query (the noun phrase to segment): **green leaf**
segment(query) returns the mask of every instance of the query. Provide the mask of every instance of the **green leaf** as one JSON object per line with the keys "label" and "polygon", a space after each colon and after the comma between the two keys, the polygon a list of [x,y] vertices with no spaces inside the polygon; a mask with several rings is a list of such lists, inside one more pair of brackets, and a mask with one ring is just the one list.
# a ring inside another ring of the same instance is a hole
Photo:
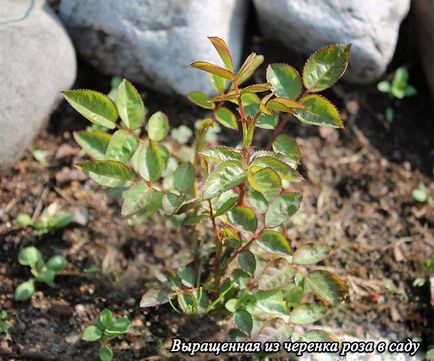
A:
{"label": "green leaf", "polygon": [[[276,114],[265,114],[261,112],[259,116],[257,121],[256,126],[257,127],[264,129],[274,129],[278,124],[278,118]],[[244,110],[246,114],[246,115],[252,117],[250,118],[254,118],[258,112],[260,107],[259,104],[249,104],[244,107]]]}
{"label": "green leaf", "polygon": [[267,91],[271,90],[272,87],[271,84],[267,83],[262,83],[260,84],[256,84],[250,85],[242,89],[240,89],[240,94],[253,93],[258,93]]}
{"label": "green leaf", "polygon": [[215,217],[218,217],[224,214],[231,209],[237,204],[238,200],[238,196],[234,196],[236,197],[232,197],[226,200],[223,205],[219,208],[215,214]]}
{"label": "green leaf", "polygon": [[243,332],[247,335],[250,336],[253,326],[253,320],[251,314],[245,310],[241,310],[237,312],[236,312],[234,316],[234,321],[237,327]]}
{"label": "green leaf", "polygon": [[285,155],[295,162],[300,164],[301,153],[300,155],[300,150],[297,144],[295,139],[285,134],[280,134],[274,141],[272,146],[274,151]]}
{"label": "green leaf", "polygon": [[[256,53],[251,53],[244,62],[239,71],[236,77],[238,81],[238,85],[240,85],[250,78],[259,66],[263,63],[264,59],[265,58],[261,55],[257,55]],[[233,80],[235,79],[230,79]]]}
{"label": "green leaf", "polygon": [[259,246],[269,252],[286,255],[291,254],[291,248],[288,242],[284,236],[278,232],[273,230],[267,230],[262,232],[259,237],[257,242]]}
{"label": "green leaf", "polygon": [[187,98],[193,103],[203,108],[208,109],[214,109],[215,105],[209,98],[206,94],[200,91],[194,91],[187,94]]}
{"label": "green leaf", "polygon": [[111,324],[106,327],[106,330],[108,335],[118,335],[126,333],[131,325],[131,321],[126,317],[121,317],[121,318],[114,320]]}
{"label": "green leaf", "polygon": [[92,342],[96,341],[100,339],[102,335],[102,331],[98,327],[94,325],[89,325],[91,326],[87,326],[84,331],[82,336],[82,340],[90,342]]}
{"label": "green leaf", "polygon": [[319,95],[307,95],[299,100],[306,108],[302,110],[296,110],[295,116],[303,123],[312,125],[323,126],[338,128],[344,128],[343,124],[339,114],[337,110],[333,104],[325,98]]}
{"label": "green leaf", "polygon": [[[237,100],[238,96],[236,92],[234,91],[230,91],[225,94],[221,94],[210,98],[210,101],[215,102],[216,102],[230,101],[236,104],[238,104]],[[246,95],[248,95],[247,93]]]}
{"label": "green leaf", "polygon": [[96,321],[97,327],[103,330],[104,329],[111,327],[113,320],[112,312],[108,309],[106,308],[102,310],[97,317]]}
{"label": "green leaf", "polygon": [[259,211],[259,213],[265,213],[268,206],[268,202],[267,201],[262,194],[253,190],[250,190],[247,196],[248,205],[249,204]]}
{"label": "green leaf", "polygon": [[17,301],[24,301],[30,299],[35,291],[34,282],[33,278],[29,280],[24,282],[19,285],[15,290],[14,295],[14,299]]}
{"label": "green leaf", "polygon": [[199,223],[206,219],[208,219],[210,218],[209,214],[201,214],[199,215],[193,216],[188,218],[184,221],[184,225],[191,226]]}
{"label": "green leaf", "polygon": [[220,107],[215,113],[215,116],[218,122],[222,125],[226,127],[231,129],[238,130],[238,123],[236,118],[234,114],[228,109],[224,107]]}
{"label": "green leaf", "polygon": [[228,70],[233,71],[233,64],[231,55],[228,47],[224,40],[218,37],[208,37],[208,38],[211,42],[217,51],[223,62],[227,68]]}
{"label": "green leaf", "polygon": [[146,308],[148,307],[152,307],[163,304],[167,303],[173,296],[167,289],[163,288],[156,288],[148,290],[144,295],[143,295],[140,303],[140,307]]}
{"label": "green leaf", "polygon": [[41,273],[38,274],[36,278],[37,278],[38,281],[45,283],[51,287],[55,287],[54,279],[56,274],[53,270],[49,269],[48,269],[44,267],[44,268]]}
{"label": "green leaf", "polygon": [[118,161],[122,163],[126,163],[130,160],[137,148],[139,141],[135,135],[128,132],[124,130],[119,130],[114,133],[106,150],[105,159],[110,160]]}
{"label": "green leaf", "polygon": [[249,207],[239,206],[232,209],[228,214],[228,219],[234,226],[239,227],[245,231],[254,232],[257,227],[257,220],[256,215],[253,209]]}
{"label": "green leaf", "polygon": [[63,211],[56,213],[48,222],[48,226],[53,229],[59,229],[65,227],[71,223],[73,218],[71,213]]}
{"label": "green leaf", "polygon": [[119,86],[117,92],[116,104],[119,112],[119,115],[124,123],[128,128],[133,130],[141,127],[144,121],[146,114],[146,110],[144,106],[143,101],[140,95],[134,86],[128,81],[124,79]]}
{"label": "green leaf", "polygon": [[[304,342],[320,343],[325,342],[339,342],[339,339],[332,335],[324,331],[320,330],[313,330],[304,334],[302,338]],[[323,353],[312,353],[312,357],[316,360],[321,361],[334,361],[340,358],[337,353],[327,353],[321,352]]]}
{"label": "green leaf", "polygon": [[258,283],[258,288],[261,290],[270,290],[281,289],[289,285],[292,281],[296,273],[295,269],[291,268],[287,262],[282,259],[278,259],[267,266],[261,274]]}
{"label": "green leaf", "polygon": [[96,131],[80,131],[73,133],[74,138],[81,147],[85,152],[87,154],[93,158],[99,160],[103,160],[105,157],[105,153],[108,146],[110,142],[111,136],[107,133]]}
{"label": "green leaf", "polygon": [[283,112],[293,114],[295,110],[300,109],[304,109],[305,107],[304,105],[299,102],[292,100],[280,97],[276,97],[268,101],[266,105],[269,110],[273,110],[277,112]]}
{"label": "green leaf", "polygon": [[247,178],[252,188],[257,191],[264,195],[265,198],[269,201],[275,198],[279,194],[281,187],[281,180],[279,176],[276,171],[271,168],[263,168],[255,172],[247,172]]}
{"label": "green leaf", "polygon": [[189,287],[194,287],[195,281],[195,274],[193,270],[189,267],[185,267],[177,271],[177,274],[184,286]]}
{"label": "green leaf", "polygon": [[49,269],[54,271],[56,272],[60,272],[64,270],[65,268],[65,259],[63,256],[59,255],[54,255],[56,256],[52,256],[48,261],[46,265]]}
{"label": "green leaf", "polygon": [[234,298],[231,298],[233,299],[229,299],[225,304],[225,307],[229,312],[234,313],[235,313],[239,306],[239,302],[238,299]]}
{"label": "green leaf", "polygon": [[216,169],[210,174],[205,183],[205,187],[204,196],[205,199],[210,199],[228,190],[233,188],[242,182],[243,182],[246,177],[246,173],[243,169],[241,163],[237,161],[225,161],[216,167]]}
{"label": "green leaf", "polygon": [[103,126],[110,129],[114,129],[116,125],[115,124],[118,117],[118,112],[115,105],[111,99],[105,95],[96,91],[88,90],[70,90],[62,93],[69,104],[78,112],[92,123]]}
{"label": "green leaf", "polygon": [[271,156],[266,155],[264,156],[260,156],[254,159],[250,164],[250,168],[253,173],[261,169],[267,168],[271,168],[276,171],[278,175],[282,180],[291,181],[298,181],[303,180],[303,177],[294,169],[289,165],[283,161],[277,158],[275,158],[276,154]]}
{"label": "green leaf", "polygon": [[287,306],[283,298],[282,291],[278,290],[273,290],[271,291],[259,291],[254,294],[255,299],[255,303],[258,308],[267,313],[272,314],[279,316],[287,316],[288,312]]}
{"label": "green leaf", "polygon": [[33,224],[33,221],[30,215],[22,213],[20,213],[16,218],[16,222],[20,225],[24,227],[25,227],[29,226]]}
{"label": "green leaf", "polygon": [[178,195],[173,193],[166,193],[168,194],[164,194],[162,201],[163,208],[167,215],[171,215],[175,214],[184,201],[186,196],[182,195]]}
{"label": "green leaf", "polygon": [[336,275],[332,273],[325,271],[315,271],[308,274],[308,275],[305,279],[315,296],[325,304],[328,305],[336,305],[343,297],[347,291],[347,288],[344,282]]}
{"label": "green leaf", "polygon": [[210,147],[202,149],[199,153],[200,154],[208,159],[212,160],[219,163],[223,161],[227,161],[232,160],[236,161],[241,162],[243,161],[243,157],[241,153],[230,148],[226,146],[218,146],[214,147]]}
{"label": "green leaf", "polygon": [[328,256],[330,249],[326,244],[319,243],[307,244],[303,245],[297,249],[294,253],[293,258],[293,262],[299,264],[307,265],[308,264],[313,264],[317,263],[321,261]]}
{"label": "green leaf", "polygon": [[287,301],[289,305],[293,306],[299,305],[303,298],[304,294],[304,289],[300,286],[293,286],[287,291],[286,296]]}
{"label": "green leaf", "polygon": [[311,92],[318,92],[326,89],[333,85],[343,74],[347,68],[350,55],[351,44],[336,44],[327,46],[318,50],[310,56],[305,65],[303,71],[303,81],[306,88]]}
{"label": "green leaf", "polygon": [[163,170],[164,165],[162,157],[162,153],[159,148],[157,144],[152,141],[150,141],[144,144],[140,144],[136,153],[133,158],[133,162],[136,165],[138,173],[146,180],[150,182],[154,182],[159,179]]}
{"label": "green leaf", "polygon": [[122,187],[127,185],[129,181],[133,180],[133,175],[130,169],[123,164],[119,162],[110,160],[96,160],[92,161],[85,161],[77,164],[76,166],[82,170],[85,174],[97,183],[104,186],[111,187]]}
{"label": "green leaf", "polygon": [[321,304],[311,303],[313,304],[303,304],[295,307],[289,315],[289,322],[295,324],[310,324],[315,322],[323,317],[326,313],[325,307]]}
{"label": "green leaf", "polygon": [[382,92],[387,93],[389,93],[391,88],[390,83],[387,81],[382,81],[377,84],[377,89]]}
{"label": "green leaf", "polygon": [[244,251],[239,254],[238,258],[238,262],[241,268],[242,269],[249,274],[253,276],[255,272],[256,266],[256,259],[253,253],[249,251]]}
{"label": "green leaf", "polygon": [[196,68],[206,72],[211,73],[226,79],[232,81],[236,78],[232,72],[217,65],[202,61],[198,61],[191,64],[192,68]]}
{"label": "green leaf", "polygon": [[182,193],[186,193],[190,192],[192,188],[195,181],[195,170],[190,162],[185,162],[178,166],[174,174],[174,186],[178,191]]}
{"label": "green leaf", "polygon": [[147,184],[143,183],[135,184],[125,192],[123,194],[123,200],[122,208],[121,212],[122,216],[130,216],[136,213],[145,209],[154,201],[154,195],[155,191],[149,188]]}
{"label": "green leaf", "polygon": [[106,345],[102,347],[101,348],[98,355],[101,361],[112,361],[113,357],[113,353],[111,349],[107,346]]}
{"label": "green leaf", "polygon": [[18,258],[18,262],[22,265],[26,266],[30,266],[31,268],[35,268],[36,264],[39,262],[43,261],[42,255],[39,250],[35,247],[31,246],[24,248],[20,250]]}
{"label": "green leaf", "polygon": [[214,74],[209,74],[210,79],[211,83],[216,91],[221,94],[224,94],[226,87],[226,80],[223,78]]}
{"label": "green leaf", "polygon": [[5,333],[10,327],[10,326],[7,322],[3,321],[0,321],[0,334]]}
{"label": "green leaf", "polygon": [[301,78],[299,74],[292,66],[285,64],[271,64],[267,67],[266,76],[267,80],[272,86],[275,93],[278,97],[282,97],[292,99],[294,100],[300,96],[302,89],[302,83]]}
{"label": "green leaf", "polygon": [[232,277],[236,286],[240,289],[245,289],[247,286],[250,280],[250,278],[249,274],[244,271],[240,269],[234,269],[232,273]]}
{"label": "green leaf", "polygon": [[266,213],[265,218],[265,226],[272,228],[276,228],[291,217],[298,209],[300,205],[302,197],[300,193],[295,193],[287,192],[280,196],[270,204]]}
{"label": "green leaf", "polygon": [[167,116],[163,112],[159,111],[151,116],[148,122],[147,127],[147,131],[150,138],[151,139],[156,142],[160,142],[165,138],[169,131],[169,122]]}

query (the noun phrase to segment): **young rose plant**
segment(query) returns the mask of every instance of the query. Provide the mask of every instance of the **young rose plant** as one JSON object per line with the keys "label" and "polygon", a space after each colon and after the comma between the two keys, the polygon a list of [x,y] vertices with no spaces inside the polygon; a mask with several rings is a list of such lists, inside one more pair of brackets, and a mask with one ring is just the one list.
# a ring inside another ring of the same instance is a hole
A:
{"label": "young rose plant", "polygon": [[[336,107],[319,93],[333,85],[347,69],[351,45],[331,45],[318,50],[306,61],[301,76],[290,64],[269,64],[266,73],[267,83],[245,85],[265,59],[252,52],[236,72],[230,52],[222,38],[209,37],[222,60],[225,67],[201,61],[190,64],[194,68],[207,72],[218,95],[211,97],[197,90],[186,95],[192,102],[209,111],[209,115],[196,124],[193,146],[180,145],[168,137],[169,123],[167,116],[160,111],[151,115],[144,126],[147,111],[136,89],[126,79],[118,86],[115,102],[97,91],[85,90],[64,91],[64,97],[79,113],[93,123],[114,130],[113,134],[95,131],[75,132],[75,139],[92,159],[76,164],[84,173],[100,185],[121,189],[123,201],[122,215],[136,221],[159,215],[190,228],[187,239],[191,241],[191,256],[182,269],[170,270],[156,274],[157,285],[146,292],[141,301],[141,307],[154,307],[168,302],[178,312],[201,315],[211,314],[219,320],[233,320],[232,338],[264,341],[295,340],[331,341],[334,337],[322,331],[304,331],[302,325],[314,323],[325,315],[329,309],[339,303],[346,291],[343,281],[334,274],[314,267],[329,254],[329,246],[319,242],[306,243],[294,249],[286,237],[284,225],[297,211],[302,200],[301,193],[291,190],[292,184],[304,180],[296,168],[300,162],[300,151],[295,140],[281,131],[291,116],[306,125],[344,128]],[[209,145],[207,136],[217,124],[239,133],[241,140],[239,146]],[[268,148],[260,149],[252,145],[257,127],[271,131]]]}

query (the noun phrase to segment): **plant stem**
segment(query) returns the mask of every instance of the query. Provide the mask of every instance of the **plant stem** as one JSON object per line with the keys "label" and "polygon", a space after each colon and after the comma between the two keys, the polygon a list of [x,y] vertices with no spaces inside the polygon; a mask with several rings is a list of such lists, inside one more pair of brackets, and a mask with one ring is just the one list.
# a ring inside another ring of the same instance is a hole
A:
{"label": "plant stem", "polygon": [[286,114],[282,119],[278,126],[275,129],[273,133],[272,137],[269,142],[267,146],[267,149],[271,149],[272,145],[273,144],[275,140],[282,131],[288,120],[290,119],[291,115],[292,114]]}
{"label": "plant stem", "polygon": [[215,273],[214,278],[214,287],[217,292],[220,285],[221,267],[222,244],[221,240],[219,236],[218,228],[216,223],[212,205],[211,200],[208,200],[209,207],[210,211],[210,216],[212,224],[213,230],[216,246],[216,256],[214,272]]}

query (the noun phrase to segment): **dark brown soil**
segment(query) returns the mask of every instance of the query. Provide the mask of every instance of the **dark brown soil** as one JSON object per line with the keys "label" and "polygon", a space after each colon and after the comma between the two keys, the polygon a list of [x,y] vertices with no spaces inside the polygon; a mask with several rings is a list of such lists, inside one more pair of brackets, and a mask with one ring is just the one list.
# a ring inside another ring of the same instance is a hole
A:
{"label": "dark brown soil", "polygon": [[[120,216],[120,200],[85,178],[73,166],[82,156],[72,137],[72,132],[87,125],[66,104],[62,104],[32,146],[48,152],[49,166],[43,166],[33,159],[30,148],[22,161],[0,178],[0,304],[7,312],[12,327],[7,336],[0,336],[0,360],[95,360],[99,347],[79,340],[85,326],[93,322],[99,310],[108,306],[117,316],[128,315],[133,321],[133,329],[124,339],[113,342],[116,360],[161,360],[175,358],[168,353],[172,336],[193,340],[221,339],[225,333],[210,319],[199,320],[180,316],[166,306],[151,310],[139,309],[140,298],[155,268],[175,268],[186,247],[181,238],[164,225],[164,221],[130,227]],[[382,114],[390,100],[378,93],[374,87],[353,87],[342,82],[327,94],[336,102],[345,119],[346,129],[342,131],[307,128],[293,122],[287,125],[287,132],[296,136],[302,150],[302,173],[307,180],[300,187],[304,194],[303,208],[287,230],[294,245],[307,241],[322,240],[333,248],[333,255],[323,266],[342,276],[349,286],[349,299],[324,321],[324,326],[337,334],[376,339],[381,337],[398,340],[407,337],[422,337],[426,345],[432,342],[433,318],[428,285],[416,288],[412,285],[415,278],[424,276],[422,264],[434,251],[433,233],[434,213],[432,204],[415,202],[411,195],[412,189],[422,182],[434,192],[432,153],[433,116],[432,102],[417,63],[410,63],[411,83],[417,87],[418,95],[395,104],[396,120],[388,125]],[[39,287],[31,302],[13,302],[13,293],[16,286],[30,276],[29,271],[17,263],[18,249],[28,245],[38,246],[46,257],[56,253],[64,253],[68,262],[67,270],[57,280],[58,288]],[[31,229],[21,229],[14,220],[20,212],[34,214],[54,202],[62,209],[73,212],[77,222],[52,234],[41,236]],[[182,101],[148,93],[145,100],[151,111],[163,109],[174,123],[191,125],[201,113]],[[247,46],[266,55],[266,59],[292,62],[295,56],[258,37]],[[77,85],[107,91],[110,80],[82,64]],[[102,273],[86,274],[83,270],[94,265],[102,266]],[[266,143],[270,134],[265,132],[258,133],[258,143]],[[223,139],[230,143],[234,136],[225,132]]]}

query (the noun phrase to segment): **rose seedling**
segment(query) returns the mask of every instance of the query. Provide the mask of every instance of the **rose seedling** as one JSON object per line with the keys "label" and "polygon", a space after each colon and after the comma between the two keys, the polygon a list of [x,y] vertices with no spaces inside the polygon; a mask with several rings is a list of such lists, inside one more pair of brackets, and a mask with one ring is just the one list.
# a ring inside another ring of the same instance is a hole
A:
{"label": "rose seedling", "polygon": [[[337,108],[320,93],[333,85],[346,71],[350,54],[350,45],[342,44],[330,45],[317,51],[309,57],[300,73],[290,65],[279,63],[268,65],[265,75],[266,82],[255,84],[250,80],[264,60],[262,55],[251,53],[237,71],[229,50],[223,39],[211,37],[210,41],[222,59],[222,66],[201,61],[194,62],[191,66],[208,74],[217,95],[211,96],[199,91],[188,93],[187,98],[207,113],[196,125],[192,144],[186,136],[181,145],[168,136],[170,126],[168,117],[163,112],[157,112],[148,117],[140,95],[130,82],[123,80],[118,87],[115,100],[93,90],[71,90],[63,93],[66,100],[82,115],[92,123],[111,129],[113,133],[82,131],[75,133],[75,139],[91,159],[75,165],[99,185],[120,190],[123,200],[121,214],[133,223],[165,217],[176,227],[183,225],[190,228],[186,242],[190,246],[191,254],[181,268],[156,273],[155,286],[148,289],[141,301],[141,307],[153,307],[168,303],[176,311],[200,316],[210,314],[218,320],[225,320],[235,327],[229,333],[233,339],[276,341],[282,340],[329,341],[334,339],[331,334],[311,328],[304,330],[304,325],[315,323],[341,301],[346,291],[345,283],[336,275],[315,267],[329,255],[329,247],[316,239],[296,246],[286,237],[285,226],[301,206],[302,196],[293,185],[304,180],[298,169],[301,159],[300,150],[295,139],[284,132],[288,120],[306,125],[344,128]],[[215,131],[218,126],[239,134],[240,143],[234,146],[215,144]],[[269,131],[269,146],[262,148],[256,142],[255,133],[258,128]],[[210,142],[209,134],[213,134],[214,140]]]}

